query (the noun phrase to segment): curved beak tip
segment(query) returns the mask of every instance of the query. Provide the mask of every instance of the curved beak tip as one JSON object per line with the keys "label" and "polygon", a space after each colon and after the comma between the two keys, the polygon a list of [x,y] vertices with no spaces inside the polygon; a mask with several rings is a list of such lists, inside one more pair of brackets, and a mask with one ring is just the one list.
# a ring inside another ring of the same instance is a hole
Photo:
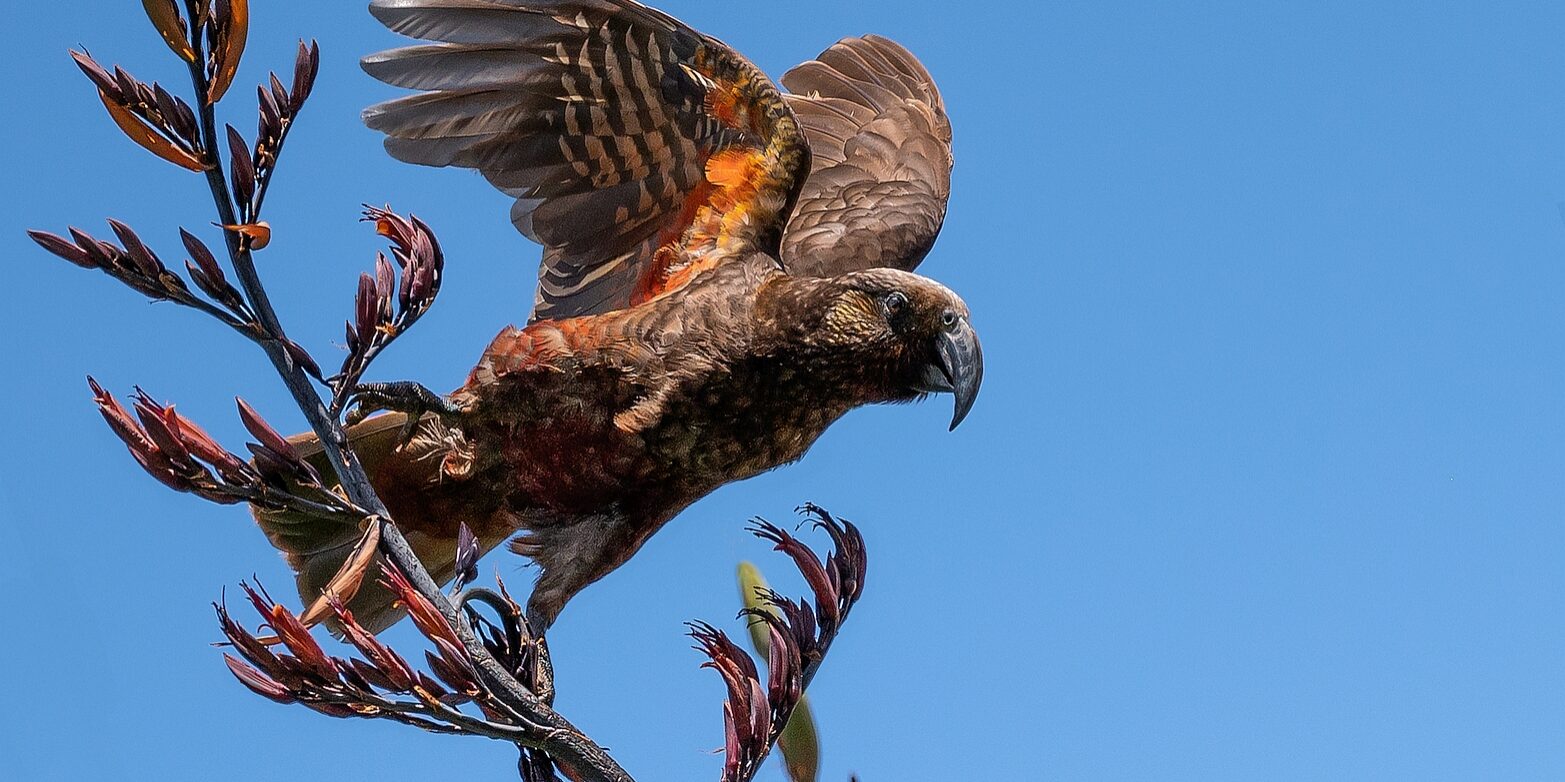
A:
{"label": "curved beak tip", "polygon": [[948,431],[953,432],[961,423],[966,416],[965,412],[957,411],[959,412],[954,413],[953,418],[949,426]]}
{"label": "curved beak tip", "polygon": [[975,386],[971,395],[965,397],[961,395],[957,395],[954,406],[953,415],[948,431],[955,431],[958,427],[966,418],[969,414],[976,400],[977,390]]}
{"label": "curved beak tip", "polygon": [[954,398],[954,411],[949,430],[954,431],[966,418],[974,406],[982,383],[983,373],[983,358],[981,346],[975,332],[964,320],[960,328],[941,335],[937,347],[941,367]]}

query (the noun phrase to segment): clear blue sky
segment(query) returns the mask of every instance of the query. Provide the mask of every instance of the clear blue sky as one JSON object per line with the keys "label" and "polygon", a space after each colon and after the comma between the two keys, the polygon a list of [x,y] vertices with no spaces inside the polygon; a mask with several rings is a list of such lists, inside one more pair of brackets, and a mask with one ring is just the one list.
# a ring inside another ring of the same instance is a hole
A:
{"label": "clear blue sky", "polygon": [[[937,75],[953,115],[958,163],[950,222],[923,270],[966,296],[988,353],[988,380],[972,418],[948,435],[949,401],[851,414],[798,465],[715,493],[661,532],[633,562],[576,599],[553,634],[564,710],[644,780],[716,778],[721,686],[681,634],[685,619],[728,620],[736,606],[733,565],[753,557],[779,582],[785,566],[740,530],[752,513],[782,519],[810,499],[861,522],[872,550],[869,592],[813,691],[825,735],[825,780],[1020,779],[1565,779],[1565,46],[1565,7],[1555,4],[1144,2],[951,3],[667,0],[662,7],[739,48],[775,75],[845,35],[877,31],[906,43]],[[241,391],[280,426],[301,426],[257,353],[215,326],[44,256],[21,231],[124,218],[175,260],[178,223],[200,228],[211,218],[200,181],[138,152],[115,132],[64,50],[78,44],[142,77],[178,82],[180,72],[133,2],[12,3],[4,54],[8,119],[0,128],[0,244],[6,257],[5,448],[0,460],[0,660],[7,706],[0,710],[0,776],[16,779],[217,779],[504,777],[513,759],[509,747],[361,721],[336,721],[248,696],[221,666],[209,600],[250,574],[285,593],[287,572],[244,514],[166,492],[142,475],[93,412],[82,377],[90,371],[119,391],[138,382],[239,445],[231,397]],[[472,174],[395,165],[357,120],[359,109],[391,93],[356,68],[357,57],[397,43],[355,3],[258,2],[242,85],[288,65],[297,36],[318,36],[324,57],[320,87],[288,148],[268,215],[278,234],[261,261],[294,336],[327,357],[378,242],[354,218],[365,200],[416,212],[438,229],[451,259],[443,301],[377,372],[453,388],[498,327],[525,318],[537,252],[508,227],[505,200]],[[251,133],[250,90],[235,89],[228,118]],[[530,577],[516,559],[486,560],[520,587]]]}

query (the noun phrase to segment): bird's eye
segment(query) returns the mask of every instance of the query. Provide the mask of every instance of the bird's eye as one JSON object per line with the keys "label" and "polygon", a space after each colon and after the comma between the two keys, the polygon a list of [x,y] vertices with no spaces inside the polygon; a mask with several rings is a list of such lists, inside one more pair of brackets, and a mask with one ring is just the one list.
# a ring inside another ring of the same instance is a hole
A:
{"label": "bird's eye", "polygon": [[959,318],[957,314],[954,310],[948,309],[942,313],[941,320],[942,325],[948,329],[955,326]]}
{"label": "bird's eye", "polygon": [[895,316],[899,315],[907,309],[909,303],[906,295],[900,292],[892,292],[885,296],[884,301],[884,306],[888,316]]}

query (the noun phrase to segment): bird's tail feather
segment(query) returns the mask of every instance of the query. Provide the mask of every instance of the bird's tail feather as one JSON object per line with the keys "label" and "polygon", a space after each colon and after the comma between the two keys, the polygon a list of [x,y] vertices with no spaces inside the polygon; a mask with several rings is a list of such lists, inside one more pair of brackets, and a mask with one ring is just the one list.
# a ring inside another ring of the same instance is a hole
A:
{"label": "bird's tail feather", "polygon": [[[356,523],[346,518],[252,508],[257,523],[296,573],[296,583],[303,606],[314,604],[352,551],[363,533]],[[399,487],[420,487],[440,479],[441,459],[420,458],[417,450],[398,448],[406,416],[398,412],[371,418],[349,429],[350,441],[378,491]],[[440,526],[429,519],[400,517],[411,510],[404,505],[397,518],[416,554],[439,584],[454,578],[456,537],[434,533]],[[373,633],[389,627],[405,614],[395,603],[390,592],[381,585],[378,564],[367,573],[358,594],[347,604],[357,622]],[[290,441],[323,477],[334,475],[320,442],[312,433],[290,437]]]}

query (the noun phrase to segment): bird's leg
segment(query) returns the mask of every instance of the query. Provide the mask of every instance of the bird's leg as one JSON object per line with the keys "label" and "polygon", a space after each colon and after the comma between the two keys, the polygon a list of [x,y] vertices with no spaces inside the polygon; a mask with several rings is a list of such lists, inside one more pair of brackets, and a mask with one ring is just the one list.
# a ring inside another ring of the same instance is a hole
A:
{"label": "bird's leg", "polygon": [[392,411],[404,413],[408,416],[401,435],[401,442],[405,443],[411,440],[422,417],[427,414],[434,414],[443,418],[460,416],[461,411],[456,405],[422,385],[411,381],[364,383],[356,385],[348,398],[350,409],[346,418],[349,425],[357,424],[376,411]]}
{"label": "bird's leg", "polygon": [[552,706],[555,694],[553,665],[545,634],[546,630],[552,623],[552,617],[534,610],[533,606],[529,605],[522,618],[522,624],[531,640],[534,654],[531,675],[530,688],[544,702]]}
{"label": "bird's leg", "polygon": [[552,706],[555,698],[554,675],[551,656],[548,647],[546,639],[543,635],[535,635],[532,691],[546,704]]}

